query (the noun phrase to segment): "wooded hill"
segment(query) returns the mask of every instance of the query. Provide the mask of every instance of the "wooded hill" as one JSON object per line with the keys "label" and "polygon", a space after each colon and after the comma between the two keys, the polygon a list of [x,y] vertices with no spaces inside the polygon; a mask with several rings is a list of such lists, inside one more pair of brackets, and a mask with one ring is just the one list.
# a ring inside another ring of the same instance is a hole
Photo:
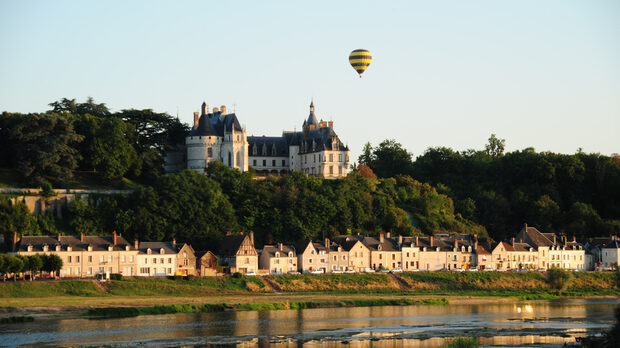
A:
{"label": "wooded hill", "polygon": [[254,179],[254,172],[241,173],[215,161],[204,176],[189,170],[174,174],[163,175],[163,152],[181,141],[188,128],[172,116],[147,110],[125,110],[112,114],[104,104],[96,104],[91,98],[85,103],[64,99],[50,104],[51,111],[41,114],[17,114],[5,112],[0,116],[0,147],[5,150],[0,158],[0,186],[19,186],[68,187],[83,186],[85,175],[98,185],[129,186],[135,191],[127,195],[90,195],[90,202],[77,200],[70,204],[62,220],[51,215],[31,216],[22,204],[11,205],[6,197],[0,199],[0,229],[10,242],[14,231],[35,235],[72,234],[108,235],[114,229],[130,240],[169,240],[174,237],[200,248],[213,249],[227,232],[254,230],[258,246],[275,242],[292,243],[300,238],[321,239],[347,233],[376,234],[380,232],[407,235],[447,232],[476,233],[482,239],[500,240],[515,234],[525,221],[545,232],[573,233],[580,239],[620,232],[620,167],[614,159],[596,154],[573,154],[537,153],[532,149],[503,154],[504,141],[492,136],[485,150],[457,152],[447,148],[431,148],[416,159],[394,140],[386,140],[374,148],[367,143],[357,165],[345,179],[325,180],[294,173],[280,178]]}

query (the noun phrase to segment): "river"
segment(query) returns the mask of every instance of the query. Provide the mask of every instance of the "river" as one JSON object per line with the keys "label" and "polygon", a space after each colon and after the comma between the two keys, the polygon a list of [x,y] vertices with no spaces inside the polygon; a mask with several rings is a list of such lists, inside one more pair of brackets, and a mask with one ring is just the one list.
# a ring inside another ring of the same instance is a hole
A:
{"label": "river", "polygon": [[42,319],[29,323],[0,325],[0,346],[98,346],[163,347],[195,346],[245,347],[440,347],[444,339],[459,336],[476,336],[484,346],[520,347],[525,346],[561,346],[565,343],[575,343],[575,337],[598,333],[609,329],[614,323],[613,311],[620,303],[620,299],[579,299],[551,301],[528,301],[512,303],[396,306],[265,311],[233,311],[218,313],[201,313],[146,316],[117,319]]}

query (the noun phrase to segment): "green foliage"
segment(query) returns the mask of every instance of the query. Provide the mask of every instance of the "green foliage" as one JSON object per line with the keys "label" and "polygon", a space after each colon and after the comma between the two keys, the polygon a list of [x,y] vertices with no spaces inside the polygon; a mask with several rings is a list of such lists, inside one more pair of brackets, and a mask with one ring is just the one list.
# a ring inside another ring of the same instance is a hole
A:
{"label": "green foliage", "polygon": [[13,203],[8,198],[0,196],[0,231],[4,236],[4,250],[11,250],[14,234],[16,232],[26,235],[36,234],[37,228],[35,223],[35,219],[23,202],[19,201]]}
{"label": "green foliage", "polygon": [[50,274],[55,274],[61,270],[63,265],[63,261],[62,260],[58,255],[54,254],[50,254],[46,255],[42,255],[41,257],[43,262],[43,265],[42,270]]}
{"label": "green foliage", "polygon": [[570,271],[559,268],[554,267],[547,271],[547,280],[550,286],[555,289],[559,291],[560,293],[565,290],[570,286],[572,281],[574,277]]}
{"label": "green foliage", "polygon": [[110,280],[115,280],[119,281],[123,279],[123,275],[118,273],[111,273],[110,276]]}
{"label": "green foliage", "polygon": [[451,339],[447,339],[442,346],[442,348],[472,348],[483,347],[480,343],[477,338],[471,337],[456,337]]}
{"label": "green foliage", "polygon": [[42,196],[47,197],[55,196],[56,194],[54,190],[53,189],[52,184],[48,181],[43,181],[41,184],[41,190],[42,188],[41,194]]}
{"label": "green foliage", "polygon": [[490,138],[488,139],[488,143],[485,147],[486,153],[490,156],[494,158],[497,158],[502,156],[505,148],[505,139],[498,139],[495,134],[491,134]]}
{"label": "green foliage", "polygon": [[401,144],[392,139],[381,142],[375,149],[371,147],[370,143],[366,144],[363,150],[363,154],[358,159],[359,163],[366,165],[371,168],[376,175],[381,178],[394,177],[400,174],[410,175],[412,167],[412,154],[403,148]]}
{"label": "green foliage", "polygon": [[73,128],[73,121],[67,114],[48,113],[46,114],[31,114],[26,117],[12,129],[11,137],[16,144],[17,169],[29,183],[39,185],[45,181],[64,183],[68,182],[73,176],[72,172],[77,166],[80,155],[73,145],[83,140],[83,136],[76,134]]}

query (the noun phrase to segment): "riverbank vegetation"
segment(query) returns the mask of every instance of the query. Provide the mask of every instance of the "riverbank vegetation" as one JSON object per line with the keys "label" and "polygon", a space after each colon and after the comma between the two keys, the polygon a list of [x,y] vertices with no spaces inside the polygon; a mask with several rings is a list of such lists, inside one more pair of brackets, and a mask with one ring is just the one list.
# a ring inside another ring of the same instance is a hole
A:
{"label": "riverbank vegetation", "polygon": [[[545,299],[556,298],[560,293],[550,286],[547,278],[542,273],[470,272],[459,273],[449,272],[414,273],[403,273],[397,276],[382,273],[368,274],[285,275],[281,276],[251,277],[214,277],[196,278],[189,280],[178,280],[163,278],[127,278],[102,283],[92,280],[74,280],[27,282],[12,282],[0,283],[0,298],[68,297],[73,296],[95,297],[100,296],[106,297],[113,296],[132,298],[141,297],[183,297],[220,296],[239,294],[272,293],[277,291],[270,283],[274,284],[283,293],[326,293],[334,295],[343,294],[428,295],[449,296],[453,295],[476,296],[510,297],[528,299]],[[572,281],[560,295],[569,296],[620,295],[620,290],[616,286],[615,273],[575,272]],[[409,286],[405,288],[394,277],[396,276]]]}

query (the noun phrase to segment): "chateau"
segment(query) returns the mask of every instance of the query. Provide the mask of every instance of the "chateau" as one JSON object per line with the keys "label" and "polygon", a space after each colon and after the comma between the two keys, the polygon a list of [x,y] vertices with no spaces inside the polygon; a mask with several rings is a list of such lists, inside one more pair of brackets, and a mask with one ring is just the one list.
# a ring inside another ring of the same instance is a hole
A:
{"label": "chateau", "polygon": [[194,112],[194,123],[183,144],[178,146],[176,151],[168,151],[165,157],[165,172],[174,172],[189,168],[203,173],[209,162],[220,161],[229,167],[245,171],[251,166],[260,174],[282,174],[293,171],[301,171],[305,174],[325,178],[335,178],[347,176],[349,163],[349,147],[343,144],[334,130],[333,121],[319,121],[315,113],[314,105],[312,101],[309,115],[302,125],[302,131],[284,131],[281,136],[248,136],[245,128],[241,126],[235,114],[227,114],[225,105],[209,112],[206,102],[202,104],[201,112]]}

